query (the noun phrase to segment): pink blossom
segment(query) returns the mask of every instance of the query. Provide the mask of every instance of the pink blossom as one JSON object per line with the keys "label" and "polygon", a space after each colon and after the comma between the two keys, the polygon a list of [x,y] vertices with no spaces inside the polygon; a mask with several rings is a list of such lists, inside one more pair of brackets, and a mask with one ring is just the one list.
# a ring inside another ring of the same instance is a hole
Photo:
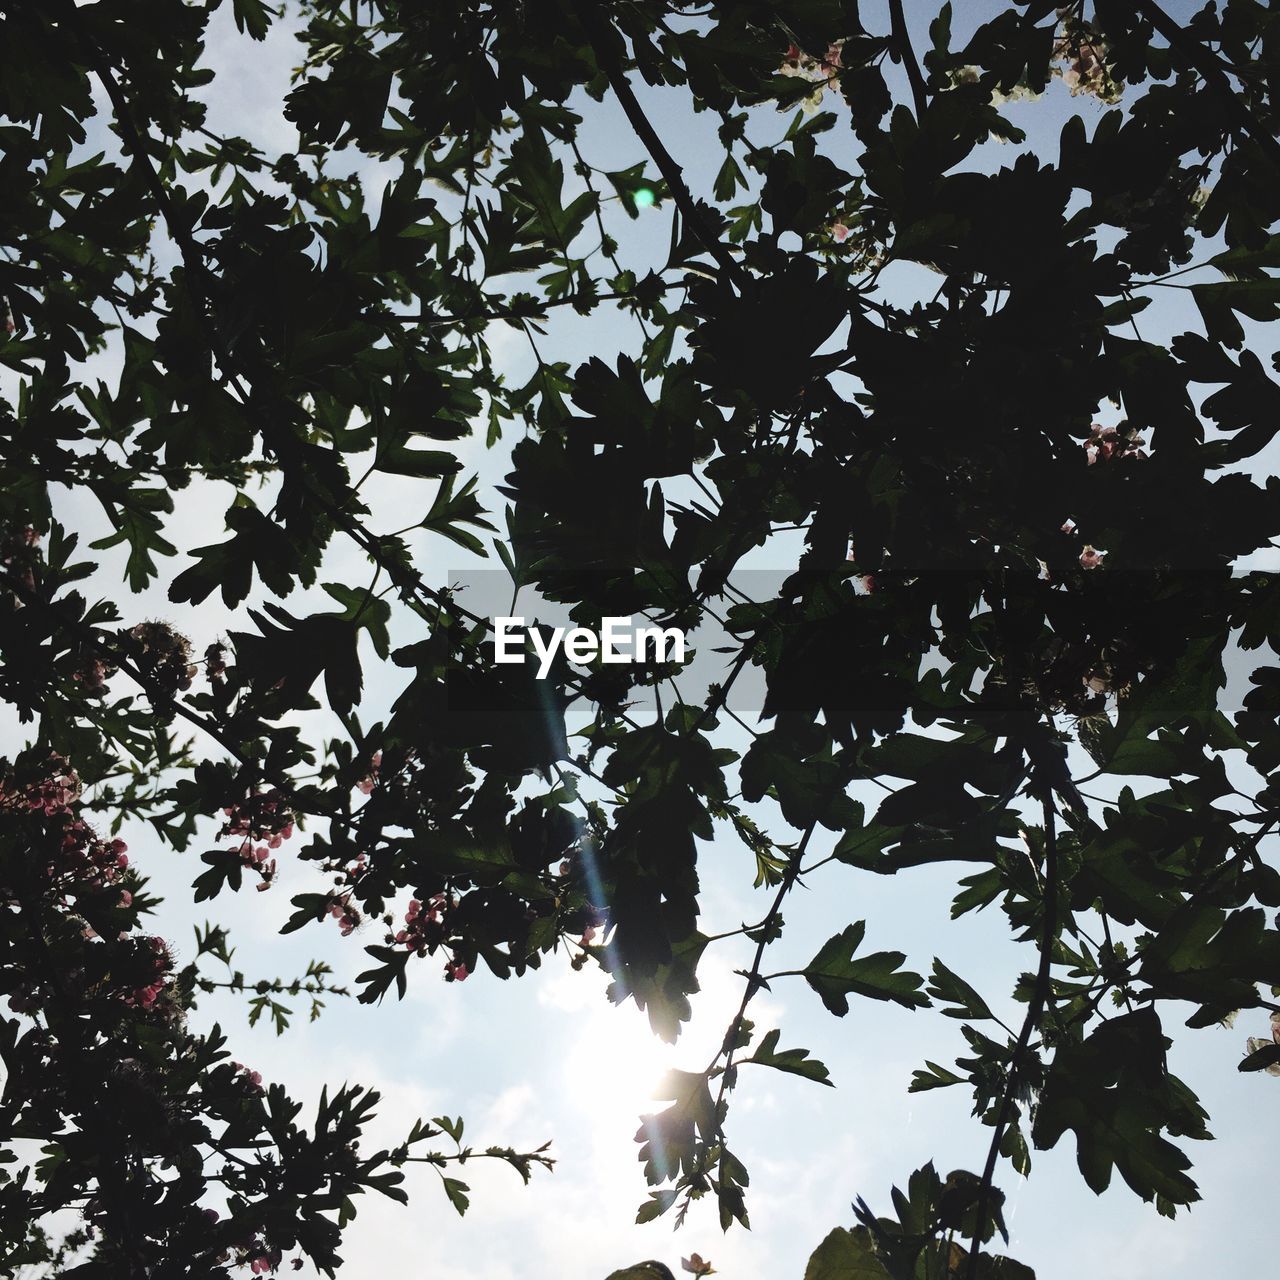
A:
{"label": "pink blossom", "polygon": [[220,683],[225,676],[227,668],[225,647],[220,643],[213,643],[207,647],[204,657],[206,675],[213,683]]}
{"label": "pink blossom", "polygon": [[357,784],[358,790],[367,795],[371,794],[376,784],[378,777],[382,760],[382,751],[378,750],[372,755],[368,775]]}
{"label": "pink blossom", "polygon": [[[1247,1054],[1251,1055],[1268,1046],[1268,1042],[1259,1038],[1249,1037],[1246,1042],[1246,1048]],[[1280,1063],[1272,1063],[1262,1069],[1274,1076],[1280,1076]],[[1275,1027],[1273,1023],[1273,1037],[1275,1033]],[[1280,1043],[1274,1040],[1270,1043]]]}
{"label": "pink blossom", "polygon": [[1108,553],[1104,551],[1096,549],[1090,545],[1086,545],[1082,551],[1079,560],[1082,569],[1091,570],[1101,566],[1103,559]]}
{"label": "pink blossom", "polygon": [[842,222],[838,221],[831,225],[831,233],[834,240],[838,243],[844,242],[850,234],[850,230],[848,226]]}
{"label": "pink blossom", "polygon": [[1091,427],[1090,437],[1083,442],[1088,465],[1093,465],[1100,460],[1108,460],[1114,457],[1140,459],[1147,457],[1142,447],[1143,439],[1136,431],[1130,428],[1122,434],[1116,426],[1107,427],[1094,423]]}
{"label": "pink blossom", "polygon": [[813,91],[802,100],[802,108],[808,113],[816,110],[821,101],[825,88],[829,87],[838,92],[839,88],[838,78],[834,73],[841,67],[843,40],[830,44],[822,57],[815,57],[804,52],[795,44],[789,45],[777,73],[782,76],[803,78],[814,85]]}

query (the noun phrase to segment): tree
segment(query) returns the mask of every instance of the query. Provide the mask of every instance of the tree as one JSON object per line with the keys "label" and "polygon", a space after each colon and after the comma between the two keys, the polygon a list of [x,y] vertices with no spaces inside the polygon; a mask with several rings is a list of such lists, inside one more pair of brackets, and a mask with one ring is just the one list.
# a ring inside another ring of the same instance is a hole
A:
{"label": "tree", "polygon": [[[295,1246],[329,1274],[357,1191],[398,1195],[398,1165],[463,1156],[461,1123],[442,1117],[372,1157],[354,1146],[375,1099],[357,1087],[326,1097],[311,1133],[282,1089],[233,1064],[186,1016],[207,979],[139,929],[152,900],[113,834],[129,819],[177,848],[205,844],[195,901],[273,884],[279,858],[315,866],[335,886],[295,896],[288,928],[383,921],[358,998],[371,1003],[432,976],[516,978],[556,950],[603,968],[667,1040],[679,1034],[708,947],[699,905],[699,851],[715,834],[736,839],[768,905],[754,924],[740,1010],[704,1072],[677,1072],[643,1133],[647,1220],[714,1196],[724,1225],[747,1222],[747,1171],[730,1147],[729,1098],[748,1064],[826,1081],[826,1067],[747,1016],[765,985],[801,978],[836,1017],[858,996],[961,1019],[972,1057],[919,1070],[912,1088],[968,1087],[989,1138],[980,1172],[915,1170],[887,1216],[861,1199],[810,1262],[810,1276],[1030,1275],[983,1248],[1002,1227],[1001,1158],[1021,1174],[1071,1130],[1083,1179],[1101,1193],[1115,1174],[1167,1215],[1199,1196],[1180,1139],[1207,1139],[1206,1114],[1167,1062],[1166,1018],[1210,1027],[1239,1010],[1280,1011],[1280,876],[1276,869],[1280,598],[1273,575],[1241,568],[1280,531],[1280,492],[1249,468],[1280,426],[1278,387],[1256,350],[1280,303],[1275,17],[1249,0],[1227,0],[1179,23],[1153,2],[992,5],[989,20],[847,0],[458,4],[232,2],[245,41],[292,22],[306,52],[283,110],[300,143],[281,155],[207,127],[203,38],[220,2],[13,0],[0,17],[6,400],[2,407],[0,689],[29,740],[0,773],[5,1088],[0,1121],[12,1172],[0,1187],[7,1265],[48,1262],[79,1275],[186,1276],[272,1271]],[[1000,1026],[983,995],[938,959],[927,978],[847,917],[801,969],[770,972],[789,894],[804,880],[956,865],[955,915],[998,904],[1031,958],[1015,982],[1022,1025]],[[672,696],[669,667],[555,664],[549,677],[493,663],[489,625],[429,571],[450,546],[486,554],[587,625],[644,612],[693,636],[723,609],[734,646],[724,678],[696,705]],[[660,87],[719,124],[715,175],[683,172],[645,105]],[[631,348],[572,367],[546,348],[556,315],[633,317]],[[457,453],[474,431],[494,445],[517,423],[502,535]],[[236,611],[228,635],[203,653],[136,602],[156,582],[175,604]],[[225,534],[175,561],[182,490],[214,484],[230,495]],[[798,530],[800,552],[774,599],[742,600],[731,576],[747,554]],[[1054,79],[1103,112],[1070,112],[1054,154],[1026,150],[1020,120]],[[128,556],[114,601],[69,522],[91,500]],[[583,130],[605,110],[622,112],[641,160],[613,170],[589,163]],[[761,670],[768,694],[741,758],[724,744],[735,681]],[[1171,345],[1143,338],[1139,318],[1159,289],[1179,290],[1196,309]],[[389,476],[417,483],[412,526],[384,532],[374,497]],[[510,386],[491,347],[503,326],[525,336],[537,357],[530,380]],[[645,272],[625,235],[643,216],[670,220],[667,257]],[[1220,710],[1224,653],[1254,654],[1251,688],[1234,718]],[[369,663],[398,689],[384,720],[361,713]],[[367,559],[367,583],[328,580],[326,556],[346,545]],[[89,1253],[48,1235],[67,1206],[84,1211]],[[376,200],[353,169],[371,157],[395,174]],[[1272,1069],[1280,1046],[1252,1041],[1241,1070]],[[213,1221],[201,1201],[220,1180],[233,1212]],[[226,934],[211,926],[197,956],[226,957]],[[497,1150],[525,1176],[545,1154]],[[852,793],[869,781],[888,791],[873,810]],[[1095,778],[1125,784],[1112,799],[1081,790]],[[1009,164],[990,161],[990,139],[1015,145]],[[324,992],[323,965],[293,989]],[[413,1154],[442,1135],[458,1150]],[[926,267],[937,293],[910,295]]]}

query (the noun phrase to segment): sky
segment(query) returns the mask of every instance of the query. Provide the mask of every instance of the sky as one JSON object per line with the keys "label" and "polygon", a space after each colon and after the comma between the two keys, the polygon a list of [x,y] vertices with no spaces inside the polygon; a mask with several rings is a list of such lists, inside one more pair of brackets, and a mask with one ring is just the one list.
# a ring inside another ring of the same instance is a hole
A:
{"label": "sky", "polygon": [[[931,1157],[942,1172],[981,1168],[991,1131],[970,1117],[971,1096],[963,1087],[908,1096],[907,1083],[926,1058],[946,1065],[966,1051],[957,1022],[866,1001],[837,1021],[796,978],[778,982],[751,1005],[758,1029],[781,1026],[783,1047],[805,1046],[829,1066],[835,1090],[771,1072],[743,1073],[730,1110],[729,1137],[751,1173],[751,1230],[721,1234],[712,1203],[697,1205],[677,1235],[666,1219],[638,1228],[632,1219],[647,1193],[633,1138],[653,1084],[667,1065],[700,1068],[710,1060],[737,1006],[747,953],[730,941],[709,951],[691,1026],[674,1049],[655,1042],[635,1007],[608,1004],[602,975],[553,955],[537,973],[503,984],[483,970],[464,983],[443,983],[436,958],[419,961],[405,999],[373,1007],[332,999],[318,1023],[297,1022],[283,1037],[247,1025],[242,1001],[223,995],[203,999],[194,1024],[221,1023],[236,1057],[305,1100],[345,1080],[376,1086],[384,1098],[370,1143],[393,1144],[420,1117],[463,1114],[469,1142],[531,1149],[551,1138],[557,1166],[524,1188],[511,1170],[479,1162],[462,1173],[473,1190],[471,1212],[459,1219],[427,1169],[409,1167],[410,1208],[365,1196],[342,1249],[351,1277],[430,1275],[435,1280],[596,1280],[639,1258],[657,1257],[678,1272],[680,1258],[697,1251],[728,1280],[800,1280],[810,1253],[833,1226],[851,1224],[855,1195],[888,1212],[888,1190]],[[1172,1025],[1172,1065],[1209,1110],[1217,1143],[1189,1144],[1204,1202],[1168,1222],[1117,1183],[1097,1198],[1077,1174],[1070,1135],[1052,1152],[1034,1152],[1033,1177],[1024,1184],[1002,1165],[1012,1253],[1048,1280],[1086,1274],[1099,1280],[1179,1280],[1244,1272],[1261,1264],[1280,1127],[1280,1083],[1235,1071],[1247,1037],[1266,1028],[1236,1025],[1192,1033]],[[928,867],[885,880],[833,864],[788,902],[786,936],[769,955],[771,970],[801,967],[849,919],[869,920],[867,947],[905,949],[909,967],[926,973],[935,954],[977,987],[1006,1022],[1020,1022],[1023,1009],[1006,994],[1035,953],[1010,941],[1006,918],[995,909],[950,921],[953,877]],[[291,896],[314,887],[314,873],[281,859],[282,879],[269,893],[244,893],[193,909],[188,898],[202,844],[179,856],[144,830],[130,830],[131,857],[166,899],[154,927],[189,956],[192,925],[211,919],[230,926],[238,966],[251,978],[299,975],[310,957],[326,959],[348,983],[367,963],[361,946],[382,940],[376,924],[344,941],[327,923],[279,936]],[[286,27],[254,46],[236,33],[227,5],[214,20],[209,47],[211,124],[280,151],[296,144],[279,104],[299,55]],[[765,908],[739,845],[719,839],[701,848],[705,932],[759,919]],[[695,186],[709,185],[715,151],[712,123],[687,113],[679,93],[648,91],[644,105]],[[627,319],[559,317],[541,345],[570,363],[631,343]],[[1053,84],[1044,101],[1008,107],[1034,150],[1053,155],[1061,120],[1076,109],[1092,124],[1103,109]],[[588,103],[581,147],[591,162],[622,168],[644,157],[616,105]],[[160,588],[126,603],[132,620],[165,617],[202,648],[231,624],[223,608],[174,607]],[[228,491],[199,485],[183,498],[182,551],[218,538]],[[630,268],[665,255],[670,209],[659,207],[634,224],[611,211]],[[515,429],[491,452],[479,437],[459,444],[466,474],[477,473],[493,510]],[[371,496],[377,527],[395,528],[418,494],[411,482],[382,476]],[[500,366],[513,383],[528,377],[531,355],[517,331],[498,326],[491,335]],[[1144,337],[1161,339],[1189,326],[1178,297],[1162,298],[1141,317]],[[418,562],[432,584],[473,565],[448,544],[422,542]],[[368,570],[361,557],[335,546],[321,580],[362,581]],[[107,532],[100,513],[64,494],[62,515],[88,539]],[[887,282],[898,298],[937,285],[923,269],[904,268]],[[753,557],[753,568],[785,567],[796,548],[784,539]],[[359,168],[372,205],[395,167],[370,163]],[[765,111],[750,127],[757,142],[781,135],[787,119]],[[395,696],[386,678],[370,687],[366,723]],[[977,161],[992,168],[1012,162],[1017,148],[989,144]],[[839,129],[828,135],[836,161],[853,162],[854,140]],[[918,48],[933,5],[907,5]],[[958,5],[958,29],[995,6],[978,0]],[[110,552],[103,562],[103,591],[119,580]],[[744,750],[747,735],[730,728],[724,744]],[[827,853],[835,836],[821,833],[814,854]],[[110,356],[88,375],[110,377]]]}

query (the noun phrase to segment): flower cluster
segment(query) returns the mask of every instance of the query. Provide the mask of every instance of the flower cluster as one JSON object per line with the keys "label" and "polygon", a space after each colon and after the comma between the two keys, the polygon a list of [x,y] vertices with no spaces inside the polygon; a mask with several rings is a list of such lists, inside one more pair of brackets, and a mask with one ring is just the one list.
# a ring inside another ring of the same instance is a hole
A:
{"label": "flower cluster", "polygon": [[[292,1223],[365,1185],[369,1165],[362,1164],[356,1145],[362,1115],[349,1103],[361,1090],[342,1091],[327,1113],[342,1144],[332,1150],[319,1144],[300,1155],[274,1140],[261,1074],[226,1058],[219,1036],[197,1037],[186,1026],[195,966],[181,971],[169,943],[138,928],[140,910],[146,907],[122,840],[99,840],[82,816],[82,780],[63,756],[33,748],[0,763],[0,921],[6,921],[0,995],[23,1020],[6,1052],[7,1141],[20,1134],[54,1134],[68,1149],[55,1180],[29,1196],[18,1183],[15,1213],[35,1223],[51,1212],[78,1209],[103,1274],[159,1274],[176,1258],[201,1258],[202,1274],[264,1276],[288,1269],[282,1252],[309,1248]],[[294,817],[271,792],[235,803],[226,814],[226,831],[251,844],[285,839]],[[229,1217],[200,1203],[216,1180],[227,1200]],[[296,1168],[315,1178],[296,1189],[288,1175]],[[329,1245],[326,1238],[314,1252],[322,1263]],[[180,1194],[174,1195],[173,1169],[180,1170]]]}
{"label": "flower cluster", "polygon": [[[457,902],[443,892],[430,897],[425,903],[416,898],[411,899],[407,906],[403,926],[395,932],[387,934],[386,941],[390,944],[401,946],[423,958],[442,945],[447,933],[445,921],[450,910]],[[450,955],[445,966],[445,981],[462,982],[471,972],[468,964]]]}
{"label": "flower cluster", "polygon": [[[1025,101],[1036,101],[1043,97],[1043,93],[1032,89],[1029,84],[1019,81],[1006,92],[996,88],[991,91],[989,103],[993,106],[1000,106],[1010,102]],[[977,84],[982,76],[982,68],[972,64],[968,64],[954,68],[946,74],[951,88],[971,84]]]}
{"label": "flower cluster", "polygon": [[78,797],[80,788],[79,778],[64,757],[50,751],[40,772],[32,777],[21,779],[6,774],[0,781],[0,811],[34,811],[46,817],[73,816],[71,806]]}
{"label": "flower cluster", "polygon": [[[77,819],[70,823],[63,838],[61,854],[57,864],[49,864],[49,878],[59,878],[64,892],[80,895],[101,893],[106,887],[116,885],[128,867],[127,845],[121,839],[100,840],[83,821]],[[120,889],[118,895],[122,906],[131,906],[132,896],[128,890]]]}
{"label": "flower cluster", "polygon": [[[1080,551],[1078,559],[1081,569],[1088,571],[1094,570],[1102,566],[1104,558],[1108,555],[1108,551],[1099,549],[1090,544],[1085,544]],[[1069,518],[1060,526],[1060,533],[1069,536],[1076,534],[1078,526],[1073,519]],[[1046,563],[1041,559],[1041,578],[1046,580],[1050,577]]]}
{"label": "flower cluster", "polygon": [[113,663],[94,652],[87,652],[79,667],[72,675],[72,679],[80,685],[81,692],[87,697],[102,697],[107,691],[107,681],[117,669]]}
{"label": "flower cluster", "polygon": [[208,646],[204,654],[205,671],[207,678],[214,683],[218,683],[225,679],[227,669],[226,654],[226,649],[223,644],[216,642]]}
{"label": "flower cluster", "polygon": [[409,950],[414,951],[420,956],[425,956],[443,937],[442,915],[448,910],[449,902],[444,894],[440,893],[429,899],[425,905],[416,898],[411,899],[407,907],[404,925],[394,936],[393,941]]}
{"label": "flower cluster", "polygon": [[349,891],[332,895],[328,907],[327,914],[338,921],[340,932],[344,937],[349,936],[362,922],[362,917],[357,908],[351,903],[351,895]]}
{"label": "flower cluster", "polygon": [[27,526],[20,528],[0,528],[0,566],[28,590],[33,590],[35,586],[34,571],[40,557],[37,548],[38,536],[34,528]]}
{"label": "flower cluster", "polygon": [[167,987],[174,960],[164,939],[152,936],[138,939],[134,955],[142,976],[135,975],[130,979],[136,983],[123,998],[125,1004],[148,1010],[152,1009]]}
{"label": "flower cluster", "polygon": [[839,40],[829,45],[825,53],[818,58],[805,53],[793,44],[789,46],[783,61],[778,70],[780,76],[804,78],[816,87],[802,99],[802,108],[807,114],[816,111],[821,102],[825,89],[829,87],[835,92],[840,92],[838,73],[842,65],[841,59],[844,40]]}
{"label": "flower cluster", "polygon": [[[70,912],[83,944],[91,948],[62,980],[63,999],[75,990],[173,1021],[181,1017],[181,1007],[170,997],[173,957],[166,942],[160,937],[135,935],[102,911],[133,906],[126,843],[119,839],[101,839],[77,813],[81,782],[75,770],[56,752],[22,759],[14,767],[0,760],[0,816],[30,824],[20,846],[28,850],[26,866],[14,865],[0,888],[0,899],[31,912],[40,901],[60,912]],[[41,979],[35,976],[10,988],[9,1007],[18,1013],[39,1010],[46,994]],[[110,929],[103,930],[104,919],[112,921]],[[109,945],[108,954],[96,949]]]}
{"label": "flower cluster", "polygon": [[1062,68],[1054,68],[1073,95],[1088,94],[1109,105],[1114,105],[1121,98],[1122,86],[1114,80],[1107,65],[1107,49],[1099,34],[1087,24],[1069,13],[1065,17],[1064,26],[1054,45],[1053,58],[1055,62],[1067,64]]}
{"label": "flower cluster", "polygon": [[48,832],[50,853],[43,868],[46,881],[60,901],[66,904],[69,899],[100,895],[109,888],[116,892],[122,906],[130,905],[131,893],[116,886],[128,867],[127,845],[120,839],[100,840],[89,825],[77,816],[73,807],[80,793],[79,777],[63,757],[50,752],[40,773],[24,780],[0,773],[0,812],[32,814],[43,821]]}
{"label": "flower cluster", "polygon": [[164,697],[171,697],[190,688],[198,670],[191,660],[191,648],[188,640],[173,630],[166,622],[150,621],[133,626],[126,635],[133,644],[137,663],[144,680]]}
{"label": "flower cluster", "polygon": [[[855,594],[860,595],[867,595],[874,594],[877,588],[876,576],[870,572],[866,574],[856,575],[853,579]],[[856,562],[856,554],[853,547],[849,546],[846,557],[846,561],[852,563]]]}
{"label": "flower cluster", "polygon": [[237,1080],[245,1089],[247,1093],[256,1096],[261,1096],[264,1092],[261,1073],[237,1061],[232,1063],[237,1072]]}
{"label": "flower cluster", "polygon": [[252,1275],[264,1275],[275,1270],[279,1265],[282,1257],[280,1248],[268,1248],[265,1244],[256,1241],[245,1260],[250,1266]]}
{"label": "flower cluster", "polygon": [[859,213],[847,211],[828,224],[826,230],[833,243],[840,246],[840,258],[856,270],[868,270],[882,265],[884,258],[882,247],[869,227],[865,225]]}
{"label": "flower cluster", "polygon": [[[1271,1043],[1280,1044],[1280,1012],[1272,1012],[1271,1017]],[[1251,1055],[1267,1046],[1269,1042],[1260,1038],[1251,1037],[1247,1038],[1247,1053]],[[1280,1063],[1273,1063],[1263,1068],[1267,1073],[1274,1076],[1280,1076]]]}
{"label": "flower cluster", "polygon": [[1038,101],[1044,96],[1042,92],[1034,90],[1026,83],[1018,82],[1007,93],[997,89],[992,90],[990,101],[992,106],[1000,106],[1011,102],[1026,101]]}
{"label": "flower cluster", "polygon": [[[252,1276],[266,1275],[279,1268],[282,1258],[282,1249],[269,1243],[259,1231],[243,1230],[233,1236],[228,1247],[217,1253],[215,1259],[220,1264],[232,1263],[249,1268]],[[251,1092],[262,1093],[259,1073],[250,1071],[240,1063],[234,1063],[242,1078],[252,1078]],[[220,1221],[218,1212],[210,1207],[199,1210],[208,1227],[215,1227]],[[292,1262],[293,1270],[301,1269],[302,1262],[299,1257]]]}
{"label": "flower cluster", "polygon": [[370,795],[373,791],[378,779],[382,760],[382,753],[379,749],[371,757],[368,773],[357,784],[357,789],[366,795]]}
{"label": "flower cluster", "polygon": [[1092,466],[1099,461],[1125,458],[1139,460],[1147,456],[1143,447],[1145,440],[1133,427],[1123,431],[1118,427],[1106,427],[1096,423],[1091,425],[1090,435],[1083,443],[1088,465]]}
{"label": "flower cluster", "polygon": [[278,790],[272,790],[253,795],[223,810],[227,820],[219,834],[221,838],[239,838],[241,843],[237,851],[242,865],[260,875],[259,891],[268,888],[276,876],[277,860],[271,856],[294,832],[295,816]]}

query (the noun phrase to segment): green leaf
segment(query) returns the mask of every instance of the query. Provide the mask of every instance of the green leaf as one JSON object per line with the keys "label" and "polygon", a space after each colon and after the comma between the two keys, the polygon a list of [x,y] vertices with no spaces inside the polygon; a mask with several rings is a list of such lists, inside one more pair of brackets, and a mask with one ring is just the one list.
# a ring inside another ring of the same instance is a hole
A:
{"label": "green leaf", "polygon": [[1266,278],[1265,271],[1272,269],[1280,269],[1280,236],[1272,235],[1261,248],[1255,249],[1238,246],[1209,258],[1209,263],[1232,281]]}
{"label": "green leaf", "polygon": [[890,1280],[890,1274],[875,1255],[869,1232],[864,1228],[849,1229],[838,1227],[830,1232],[810,1257],[804,1275],[804,1280]]}
{"label": "green leaf", "polygon": [[[467,524],[494,533],[496,528],[483,517],[483,509],[474,493],[479,477],[472,476],[455,494],[453,475],[444,475],[430,508],[420,524],[421,528],[435,533],[480,556],[487,556],[486,548],[480,538],[461,526]],[[505,543],[496,543],[502,553],[510,554]]]}
{"label": "green leaf", "polygon": [[252,39],[260,41],[266,38],[274,11],[270,9],[260,0],[233,0],[233,11],[237,29],[248,34]]}
{"label": "green leaf", "polygon": [[936,1000],[958,1006],[953,1009],[942,1009],[944,1016],[960,1019],[988,1020],[994,1016],[988,1006],[975,989],[944,965],[939,959],[935,958],[928,994]]}
{"label": "green leaf", "polygon": [[436,1125],[456,1143],[460,1143],[464,1130],[464,1122],[461,1116],[455,1119],[445,1116],[432,1117],[432,1123]]}
{"label": "green leaf", "polygon": [[781,1031],[774,1029],[766,1034],[750,1058],[743,1061],[772,1067],[781,1071],[796,1074],[825,1085],[832,1085],[828,1069],[822,1062],[810,1058],[808,1049],[793,1049],[778,1051],[777,1047]]}
{"label": "green leaf", "polygon": [[470,1204],[469,1195],[469,1185],[461,1181],[447,1176],[442,1178],[443,1187],[451,1203],[461,1217],[465,1214]]}
{"label": "green leaf", "polygon": [[1246,333],[1234,314],[1237,312],[1260,323],[1274,320],[1280,316],[1280,279],[1266,277],[1259,279],[1235,280],[1191,285],[1190,291],[1199,309],[1210,340],[1232,348],[1242,347]]}
{"label": "green leaf", "polygon": [[907,1092],[921,1092],[936,1088],[947,1087],[965,1082],[965,1078],[926,1059],[926,1070],[915,1070]]}
{"label": "green leaf", "polygon": [[1007,1256],[984,1254],[978,1260],[977,1276],[979,1280],[1036,1280],[1036,1274],[1031,1268]]}
{"label": "green leaf", "polygon": [[421,479],[446,477],[460,471],[463,463],[454,455],[445,451],[413,449],[403,444],[382,450],[377,457],[376,466],[379,471]]}
{"label": "green leaf", "polygon": [[650,1192],[647,1201],[639,1207],[635,1220],[638,1225],[655,1220],[670,1209],[677,1199],[679,1192],[670,1189]]}
{"label": "green leaf", "polygon": [[906,957],[901,952],[878,952],[855,960],[854,955],[865,934],[865,922],[856,922],[829,940],[804,970],[803,975],[830,1011],[838,1016],[844,1016],[849,1010],[848,995],[855,994],[874,999],[892,1001],[908,1008],[927,1007],[930,1001],[918,991],[925,981],[921,975],[899,969]]}

